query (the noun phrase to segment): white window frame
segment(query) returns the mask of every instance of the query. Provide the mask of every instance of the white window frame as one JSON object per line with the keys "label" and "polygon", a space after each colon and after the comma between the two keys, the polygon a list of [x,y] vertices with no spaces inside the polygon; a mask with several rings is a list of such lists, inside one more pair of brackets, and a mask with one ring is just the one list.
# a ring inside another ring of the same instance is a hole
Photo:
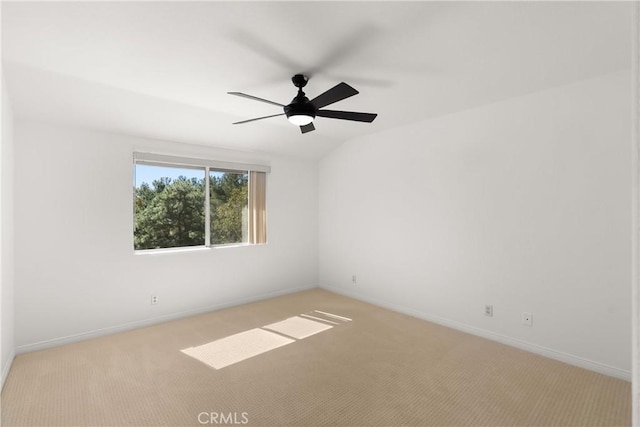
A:
{"label": "white window frame", "polygon": [[[210,202],[210,171],[237,173],[246,173],[249,177],[248,185],[251,185],[249,172],[253,171],[269,173],[272,168],[268,165],[233,162],[199,158],[185,157],[145,152],[134,152],[133,157],[133,188],[136,189],[136,166],[140,165],[174,167],[193,168],[204,168],[205,174],[205,245],[164,248],[142,249],[134,249],[134,253],[162,253],[178,251],[191,251],[199,249],[252,245],[254,244],[246,242],[240,243],[232,243],[211,245]],[[133,213],[132,236],[135,231],[135,217],[136,213],[135,204],[135,192],[134,194]]]}

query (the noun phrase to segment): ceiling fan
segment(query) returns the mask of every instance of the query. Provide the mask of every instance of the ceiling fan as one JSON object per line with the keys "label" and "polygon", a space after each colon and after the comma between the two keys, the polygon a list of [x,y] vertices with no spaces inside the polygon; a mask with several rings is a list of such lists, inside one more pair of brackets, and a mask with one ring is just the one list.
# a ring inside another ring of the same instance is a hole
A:
{"label": "ceiling fan", "polygon": [[311,100],[307,98],[302,90],[306,85],[308,81],[308,77],[301,74],[297,74],[292,77],[292,82],[298,88],[298,92],[289,105],[284,105],[279,103],[239,92],[227,92],[229,94],[275,105],[283,108],[283,113],[246,120],[233,123],[234,124],[241,124],[273,117],[285,115],[292,124],[299,126],[303,134],[315,130],[313,120],[317,117],[321,117],[372,123],[378,114],[346,111],[326,110],[320,109],[326,106],[360,93],[348,84],[342,82]]}

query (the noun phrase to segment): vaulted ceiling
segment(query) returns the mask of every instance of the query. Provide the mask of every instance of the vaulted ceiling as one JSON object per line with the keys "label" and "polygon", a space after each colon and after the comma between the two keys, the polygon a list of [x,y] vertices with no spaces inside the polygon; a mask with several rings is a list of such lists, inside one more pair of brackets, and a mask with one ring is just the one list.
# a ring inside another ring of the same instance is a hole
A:
{"label": "vaulted ceiling", "polygon": [[[631,2],[259,2],[2,2],[2,61],[15,118],[32,119],[146,137],[317,159],[346,140],[431,117],[439,116],[631,67]],[[286,104],[297,93],[289,78],[295,73],[307,73],[311,78],[305,90],[310,99],[343,80],[359,90],[360,94],[330,106],[334,109],[374,112],[380,116],[371,124],[317,118],[316,131],[303,135],[282,116],[237,126],[232,122],[281,112],[278,107],[227,95],[227,91],[239,91]]]}

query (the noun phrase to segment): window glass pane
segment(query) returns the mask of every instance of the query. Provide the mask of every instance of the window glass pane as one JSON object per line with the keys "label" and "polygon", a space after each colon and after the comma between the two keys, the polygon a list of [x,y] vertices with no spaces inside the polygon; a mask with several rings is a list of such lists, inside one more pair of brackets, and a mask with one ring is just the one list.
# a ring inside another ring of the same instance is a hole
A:
{"label": "window glass pane", "polygon": [[167,248],[205,245],[205,168],[191,168],[143,165],[137,164],[135,168],[135,215],[134,246],[135,250],[146,249]]}
{"label": "window glass pane", "polygon": [[248,172],[226,172],[210,170],[210,207],[211,233],[210,240],[212,245],[248,242],[248,221],[247,217],[248,187]]}

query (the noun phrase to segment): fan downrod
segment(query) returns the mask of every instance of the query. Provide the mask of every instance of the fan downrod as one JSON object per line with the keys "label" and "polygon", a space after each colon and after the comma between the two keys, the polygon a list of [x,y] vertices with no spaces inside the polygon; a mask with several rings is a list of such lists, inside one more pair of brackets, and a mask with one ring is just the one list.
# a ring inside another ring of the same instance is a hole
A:
{"label": "fan downrod", "polygon": [[295,115],[303,115],[315,118],[316,114],[316,108],[305,95],[302,89],[308,82],[308,77],[301,74],[297,74],[292,77],[292,83],[298,88],[298,92],[289,105],[284,106],[284,111],[287,117],[288,118]]}

